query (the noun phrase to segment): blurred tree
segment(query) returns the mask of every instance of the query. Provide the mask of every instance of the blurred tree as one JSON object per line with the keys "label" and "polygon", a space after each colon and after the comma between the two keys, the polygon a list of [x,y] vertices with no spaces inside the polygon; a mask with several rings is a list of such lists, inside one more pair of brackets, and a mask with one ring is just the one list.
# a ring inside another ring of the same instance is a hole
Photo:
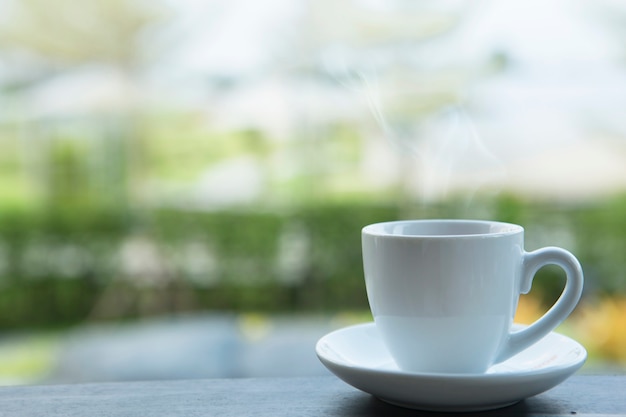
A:
{"label": "blurred tree", "polygon": [[[104,180],[108,194],[114,194],[116,202],[124,204],[119,198],[133,195],[135,180],[141,171],[142,149],[135,113],[137,79],[155,48],[152,36],[150,44],[145,41],[147,32],[168,16],[163,3],[128,0],[93,0],[86,2],[71,0],[58,0],[53,4],[45,0],[20,0],[11,2],[0,20],[0,56],[11,70],[9,79],[5,79],[5,94],[13,95],[18,103],[24,98],[44,96],[49,101],[52,89],[57,97],[53,105],[37,111],[34,119],[26,108],[27,117],[18,116],[30,122],[21,127],[29,141],[44,141],[36,146],[43,168],[34,168],[33,178],[43,186],[49,202],[57,205],[80,200],[63,198],[63,193],[57,196],[53,191],[75,184],[67,179],[74,175],[49,176],[50,172],[63,172],[83,165],[90,168],[80,175]],[[54,153],[59,149],[69,149],[70,144],[58,137],[58,131],[72,130],[72,124],[80,118],[80,123],[89,125],[91,139],[88,153],[83,152],[82,160],[66,165],[71,161]],[[95,184],[83,180],[84,186],[73,194],[87,193]],[[63,96],[65,93],[74,95],[78,104],[71,105],[72,98]],[[54,78],[48,85],[44,84],[47,78]],[[67,184],[54,184],[64,180]],[[23,92],[31,95],[20,96]]]}
{"label": "blurred tree", "polygon": [[165,15],[160,2],[147,2],[120,0],[91,0],[87,2],[72,0],[58,0],[53,3],[45,0],[21,0],[12,3],[8,13],[0,22],[0,47],[6,50],[18,48],[29,52],[44,60],[54,68],[65,68],[86,63],[102,63],[112,65],[122,69],[133,70],[141,63],[145,49],[141,49],[141,37],[149,26],[161,20]]}

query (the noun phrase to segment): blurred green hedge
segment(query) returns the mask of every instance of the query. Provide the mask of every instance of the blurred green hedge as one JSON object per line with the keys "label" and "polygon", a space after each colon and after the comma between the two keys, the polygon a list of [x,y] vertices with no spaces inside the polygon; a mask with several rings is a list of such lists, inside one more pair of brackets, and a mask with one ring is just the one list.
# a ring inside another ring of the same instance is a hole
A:
{"label": "blurred green hedge", "polygon": [[[445,204],[414,207],[367,202],[313,205],[277,210],[194,212],[173,210],[150,210],[138,212],[75,207],[62,210],[0,210],[0,328],[60,326],[92,319],[125,319],[158,314],[205,310],[286,312],[293,311],[327,311],[368,309],[361,264],[360,229],[368,223],[405,218],[466,218],[469,211],[461,204],[450,201]],[[509,195],[503,195],[477,205],[473,216],[515,222],[525,226],[527,250],[549,245],[563,246],[577,254],[585,269],[587,296],[626,291],[626,196],[591,206],[558,206],[526,201]],[[534,293],[547,303],[559,294],[563,279],[558,269],[543,268],[535,280]]]}

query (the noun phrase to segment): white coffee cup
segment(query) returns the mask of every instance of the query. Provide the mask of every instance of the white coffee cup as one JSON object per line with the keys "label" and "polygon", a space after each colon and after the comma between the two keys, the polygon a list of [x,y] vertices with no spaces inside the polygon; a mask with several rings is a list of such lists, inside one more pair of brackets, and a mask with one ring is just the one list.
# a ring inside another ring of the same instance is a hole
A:
{"label": "white coffee cup", "polygon": [[[490,221],[468,220],[415,220],[380,223],[366,226],[362,231],[363,259],[367,294],[376,325],[386,346],[400,369],[411,372],[436,373],[484,373],[491,365],[505,360],[535,343],[554,329],[573,311],[582,293],[583,273],[579,262],[571,253],[561,248],[549,247],[530,252],[523,251],[524,229],[519,225]],[[565,271],[567,280],[561,296],[548,312],[527,328],[512,332],[512,324],[520,294],[529,292],[534,275],[542,266],[555,264]]]}

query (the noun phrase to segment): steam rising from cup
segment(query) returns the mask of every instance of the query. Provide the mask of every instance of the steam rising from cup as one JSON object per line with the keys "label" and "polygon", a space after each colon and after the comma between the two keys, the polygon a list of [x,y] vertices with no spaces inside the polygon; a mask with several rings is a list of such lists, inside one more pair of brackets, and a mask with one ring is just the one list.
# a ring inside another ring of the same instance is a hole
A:
{"label": "steam rising from cup", "polygon": [[334,56],[332,60],[332,72],[340,84],[365,100],[368,108],[402,167],[399,180],[406,192],[421,202],[426,203],[443,200],[455,194],[463,196],[468,207],[477,193],[497,193],[507,178],[507,171],[504,164],[478,132],[477,128],[465,108],[449,100],[438,105],[425,105],[432,97],[432,92],[408,81],[404,83],[399,80],[381,81],[374,70],[351,71],[344,61]]}

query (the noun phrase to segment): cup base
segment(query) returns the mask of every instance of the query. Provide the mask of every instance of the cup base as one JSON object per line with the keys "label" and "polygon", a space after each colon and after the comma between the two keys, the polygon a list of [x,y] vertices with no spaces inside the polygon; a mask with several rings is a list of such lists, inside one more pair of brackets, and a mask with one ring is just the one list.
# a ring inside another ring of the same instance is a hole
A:
{"label": "cup base", "polygon": [[506,317],[495,315],[490,316],[482,315],[477,317],[426,317],[376,316],[375,322],[385,345],[398,366],[402,371],[422,373],[471,374],[484,373],[494,363],[498,348],[503,344],[503,335],[508,334],[510,320]]}

